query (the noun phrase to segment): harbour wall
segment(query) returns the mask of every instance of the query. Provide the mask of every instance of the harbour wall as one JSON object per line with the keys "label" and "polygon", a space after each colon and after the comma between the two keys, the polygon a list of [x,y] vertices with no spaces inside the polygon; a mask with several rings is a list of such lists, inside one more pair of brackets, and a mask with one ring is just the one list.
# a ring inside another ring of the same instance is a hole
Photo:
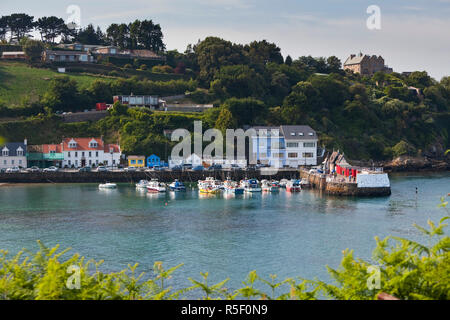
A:
{"label": "harbour wall", "polygon": [[372,196],[389,196],[391,193],[391,187],[384,184],[380,184],[380,186],[368,187],[359,187],[357,183],[347,182],[327,181],[326,175],[322,174],[310,173],[304,170],[299,171],[302,179],[307,179],[313,188],[320,190],[330,195],[349,196]]}
{"label": "harbour wall", "polygon": [[300,175],[299,171],[295,170],[287,171],[288,170],[279,171],[271,175],[262,174],[259,170],[250,172],[240,171],[234,171],[219,170],[213,171],[195,172],[191,171],[175,172],[171,171],[153,172],[59,172],[11,173],[0,173],[0,183],[102,183],[106,182],[125,183],[135,183],[141,180],[149,180],[155,178],[162,182],[170,183],[177,179],[184,182],[195,182],[211,177],[222,180],[226,180],[228,176],[233,180],[238,181],[247,178],[255,178],[259,180],[266,179],[274,179],[278,180],[285,179],[298,179]]}

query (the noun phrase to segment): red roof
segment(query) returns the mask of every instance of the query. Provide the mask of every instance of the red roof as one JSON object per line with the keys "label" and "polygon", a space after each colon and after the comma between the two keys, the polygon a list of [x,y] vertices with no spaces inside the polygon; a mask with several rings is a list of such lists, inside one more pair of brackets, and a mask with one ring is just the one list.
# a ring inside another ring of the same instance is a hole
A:
{"label": "red roof", "polygon": [[[100,138],[65,138],[63,141],[63,150],[66,151],[82,151],[86,150],[97,151],[104,150],[104,143],[102,139]],[[77,143],[76,148],[69,148],[69,143],[73,140]],[[97,146],[96,148],[92,148],[90,147],[90,143],[93,139],[97,142]]]}
{"label": "red roof", "polygon": [[45,144],[43,145],[42,146],[42,152],[46,154],[48,154],[53,151],[53,152],[58,153],[62,153],[61,146],[60,144]]}
{"label": "red roof", "polygon": [[109,153],[111,148],[112,148],[114,153],[120,153],[120,149],[119,145],[113,144],[107,144],[106,146],[105,144],[104,152],[105,152]]}

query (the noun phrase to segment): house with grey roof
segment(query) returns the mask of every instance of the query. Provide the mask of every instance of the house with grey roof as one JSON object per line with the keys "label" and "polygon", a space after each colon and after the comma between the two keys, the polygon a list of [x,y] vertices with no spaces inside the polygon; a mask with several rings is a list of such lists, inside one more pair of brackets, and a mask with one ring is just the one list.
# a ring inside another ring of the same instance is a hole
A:
{"label": "house with grey roof", "polygon": [[317,165],[317,151],[318,137],[316,132],[310,126],[304,125],[283,125],[276,127],[253,127],[254,133],[251,138],[252,140],[252,158],[256,159],[257,163],[264,164],[279,168],[285,167],[296,168],[300,166],[313,166]]}
{"label": "house with grey roof", "polygon": [[358,55],[352,54],[347,59],[344,63],[344,70],[347,70],[364,75],[370,76],[379,71],[390,73],[394,70],[385,65],[385,60],[381,56],[371,55],[373,56],[364,55],[361,51]]}
{"label": "house with grey roof", "polygon": [[5,169],[14,167],[18,167],[27,168],[27,142],[26,140],[23,142],[14,142],[6,143],[0,146],[0,152],[1,150],[0,159],[0,169]]}

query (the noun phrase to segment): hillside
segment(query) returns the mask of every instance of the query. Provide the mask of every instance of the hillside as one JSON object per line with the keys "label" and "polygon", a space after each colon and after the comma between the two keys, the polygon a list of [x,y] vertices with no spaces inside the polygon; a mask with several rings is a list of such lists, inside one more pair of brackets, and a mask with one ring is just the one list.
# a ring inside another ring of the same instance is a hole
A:
{"label": "hillside", "polygon": [[[16,107],[24,104],[25,101],[34,102],[38,101],[40,96],[47,90],[50,80],[56,77],[61,77],[61,74],[51,69],[41,68],[34,68],[23,62],[0,61],[0,101],[9,107]],[[146,79],[154,81],[167,81],[175,79],[182,79],[182,76],[171,74],[159,74],[148,72],[132,70],[122,70],[119,68],[96,65],[87,65],[83,67],[68,67],[67,70],[72,71],[65,74],[71,79],[76,81],[80,90],[87,89],[95,80],[102,80],[108,82],[121,78],[120,76],[129,77],[138,75]],[[104,75],[113,72],[119,76],[115,76]]]}

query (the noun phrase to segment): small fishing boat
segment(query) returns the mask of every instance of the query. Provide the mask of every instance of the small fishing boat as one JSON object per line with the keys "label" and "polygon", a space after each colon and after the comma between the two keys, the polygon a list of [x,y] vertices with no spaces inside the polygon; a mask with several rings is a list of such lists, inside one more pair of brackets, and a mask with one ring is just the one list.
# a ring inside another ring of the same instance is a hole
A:
{"label": "small fishing boat", "polygon": [[286,186],[286,191],[291,192],[299,192],[301,191],[301,187],[300,182],[299,180],[292,180],[288,182]]}
{"label": "small fishing boat", "polygon": [[243,194],[244,192],[244,188],[240,187],[238,183],[236,181],[232,181],[229,177],[225,182],[224,180],[224,188],[225,192],[233,194]]}
{"label": "small fishing boat", "polygon": [[262,182],[261,180],[262,190],[264,192],[277,192],[279,191],[279,187],[278,182],[275,181],[273,182],[267,180],[263,180]]}
{"label": "small fishing boat", "polygon": [[153,193],[163,193],[167,191],[166,185],[164,183],[160,182],[156,179],[152,179],[148,184],[146,188],[147,188],[148,192]]}
{"label": "small fishing boat", "polygon": [[243,187],[245,191],[251,193],[262,192],[262,190],[258,181],[259,180],[253,179],[248,179],[241,182],[241,187]]}
{"label": "small fishing boat", "polygon": [[177,180],[176,180],[170,184],[169,187],[170,191],[178,192],[182,192],[186,191],[186,187],[185,187],[184,183]]}
{"label": "small fishing boat", "polygon": [[145,190],[146,190],[149,183],[149,181],[147,180],[140,180],[139,183],[136,184],[136,189]]}
{"label": "small fishing boat", "polygon": [[103,183],[105,184],[100,184],[99,187],[99,189],[116,189],[117,187],[118,186],[114,183]]}
{"label": "small fishing boat", "polygon": [[217,180],[212,177],[207,177],[206,180],[201,180],[198,182],[199,190],[200,193],[209,194],[216,194],[221,192],[221,190],[224,190],[224,187],[220,180]]}
{"label": "small fishing boat", "polygon": [[311,188],[311,185],[309,181],[305,178],[303,178],[300,183],[302,189],[305,188],[305,189],[307,188]]}
{"label": "small fishing boat", "polygon": [[289,181],[290,180],[285,179],[281,179],[279,183],[279,187],[284,188],[286,188],[286,186]]}

